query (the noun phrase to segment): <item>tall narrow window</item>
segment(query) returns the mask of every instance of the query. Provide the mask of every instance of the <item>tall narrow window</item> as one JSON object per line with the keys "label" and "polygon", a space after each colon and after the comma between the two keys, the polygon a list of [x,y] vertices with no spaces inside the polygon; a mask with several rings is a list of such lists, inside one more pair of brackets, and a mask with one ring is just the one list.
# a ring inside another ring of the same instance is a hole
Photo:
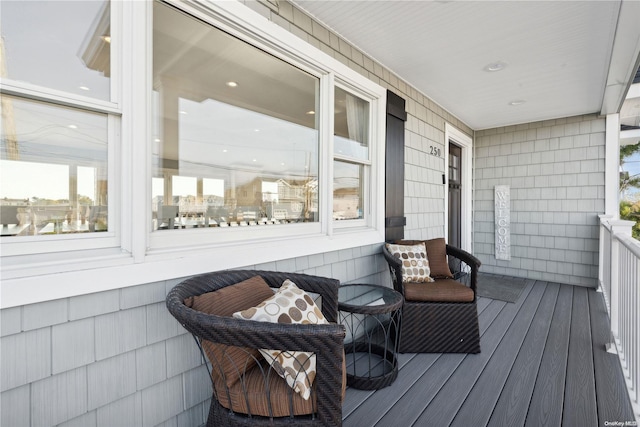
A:
{"label": "tall narrow window", "polygon": [[316,113],[318,104],[319,79],[218,29],[163,4],[157,2],[154,6],[154,47],[153,51],[154,111],[153,179],[163,181],[153,186],[152,221],[154,230],[264,226],[287,223],[319,221],[318,206],[319,135]]}
{"label": "tall narrow window", "polygon": [[[111,62],[110,5],[108,1],[77,2],[45,1],[22,2],[10,1],[2,3],[0,58],[3,85],[10,85],[12,95],[1,95],[2,111],[0,154],[1,185],[0,190],[0,207],[3,239],[31,236],[65,235],[70,238],[82,233],[105,231],[109,228],[107,215],[108,189],[109,114],[84,107],[88,102],[98,106],[110,100]],[[21,239],[37,243],[32,239]]]}
{"label": "tall narrow window", "polygon": [[334,94],[334,169],[333,198],[333,220],[351,220],[364,218],[366,202],[366,186],[370,163],[369,134],[370,107],[368,102],[336,86]]}

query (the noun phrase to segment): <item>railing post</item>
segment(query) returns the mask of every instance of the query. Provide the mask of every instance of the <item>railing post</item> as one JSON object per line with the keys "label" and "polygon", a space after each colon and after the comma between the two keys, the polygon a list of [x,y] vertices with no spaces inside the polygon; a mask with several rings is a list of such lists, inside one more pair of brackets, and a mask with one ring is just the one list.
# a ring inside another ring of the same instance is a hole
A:
{"label": "railing post", "polygon": [[[610,239],[607,238],[605,223],[607,223],[614,217],[611,215],[603,215],[599,215],[600,222],[599,235],[599,260],[598,283],[598,292],[603,292],[605,285],[605,277],[610,277],[610,263],[606,272],[605,270],[606,266],[605,261],[605,256],[610,253],[609,249],[611,244]],[[607,298],[610,298],[610,295],[606,295]]]}
{"label": "railing post", "polygon": [[[609,222],[611,226],[611,251],[610,274],[610,288],[611,292],[610,299],[610,314],[611,330],[614,340],[619,340],[620,311],[619,308],[620,283],[619,250],[620,244],[615,235],[622,235],[631,236],[631,231],[635,222],[623,220],[614,220]],[[614,342],[607,344],[607,352],[616,353]]]}

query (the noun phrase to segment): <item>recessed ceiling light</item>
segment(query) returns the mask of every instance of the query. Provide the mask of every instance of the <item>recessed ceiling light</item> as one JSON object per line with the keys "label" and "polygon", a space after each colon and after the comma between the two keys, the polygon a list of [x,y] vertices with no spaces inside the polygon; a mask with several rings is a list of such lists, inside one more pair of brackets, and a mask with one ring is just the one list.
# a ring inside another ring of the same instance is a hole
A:
{"label": "recessed ceiling light", "polygon": [[79,86],[79,89],[86,91],[89,91],[90,89],[89,87],[82,85],[83,86]]}
{"label": "recessed ceiling light", "polygon": [[484,67],[484,71],[491,72],[495,72],[500,71],[506,68],[507,64],[503,62],[499,61],[488,64]]}
{"label": "recessed ceiling light", "polygon": [[225,153],[229,151],[226,149],[221,150]]}
{"label": "recessed ceiling light", "polygon": [[154,142],[160,142],[162,141],[158,138],[156,138],[155,137]]}
{"label": "recessed ceiling light", "polygon": [[180,114],[187,115],[187,112],[185,111],[179,111]]}
{"label": "recessed ceiling light", "polygon": [[72,129],[76,129],[78,128],[77,125],[71,124],[67,126],[68,128]]}
{"label": "recessed ceiling light", "polygon": [[523,104],[526,103],[526,100],[522,100],[518,99],[520,100],[514,100],[508,103],[510,104],[507,105],[514,106],[518,106]]}
{"label": "recessed ceiling light", "polygon": [[229,88],[230,87],[234,88],[238,86],[238,83],[234,81],[228,81],[230,82],[226,82],[226,84]]}

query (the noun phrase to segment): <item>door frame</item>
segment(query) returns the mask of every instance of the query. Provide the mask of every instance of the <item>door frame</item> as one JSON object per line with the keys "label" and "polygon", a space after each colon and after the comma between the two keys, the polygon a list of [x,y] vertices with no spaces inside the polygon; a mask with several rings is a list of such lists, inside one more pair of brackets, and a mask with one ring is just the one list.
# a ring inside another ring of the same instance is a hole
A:
{"label": "door frame", "polygon": [[461,249],[472,253],[472,154],[473,142],[472,138],[449,124],[445,122],[445,143],[444,151],[445,155],[444,188],[444,235],[448,236],[449,229],[448,216],[448,209],[449,191],[448,187],[449,147],[451,141],[462,148],[462,158],[461,171],[462,175],[461,186]]}

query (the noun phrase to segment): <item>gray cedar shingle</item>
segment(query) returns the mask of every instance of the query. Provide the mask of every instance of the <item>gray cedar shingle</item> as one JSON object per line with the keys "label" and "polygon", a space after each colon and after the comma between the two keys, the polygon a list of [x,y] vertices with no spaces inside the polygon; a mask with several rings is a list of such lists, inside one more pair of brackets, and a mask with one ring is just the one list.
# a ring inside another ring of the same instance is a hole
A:
{"label": "gray cedar shingle", "polygon": [[87,403],[88,409],[92,410],[136,392],[136,356],[134,350],[127,353],[91,364],[87,368],[88,392],[88,399]]}
{"label": "gray cedar shingle", "polygon": [[32,383],[31,388],[31,420],[33,426],[54,425],[74,418],[87,412],[87,377],[86,368],[82,367],[71,371],[66,372]]}
{"label": "gray cedar shingle", "polygon": [[52,373],[55,374],[70,370],[78,367],[83,366],[95,361],[95,355],[94,318],[89,318],[53,326],[51,333]]}
{"label": "gray cedar shingle", "polygon": [[51,375],[51,327],[35,330],[0,338],[0,380],[0,390],[5,391]]}

